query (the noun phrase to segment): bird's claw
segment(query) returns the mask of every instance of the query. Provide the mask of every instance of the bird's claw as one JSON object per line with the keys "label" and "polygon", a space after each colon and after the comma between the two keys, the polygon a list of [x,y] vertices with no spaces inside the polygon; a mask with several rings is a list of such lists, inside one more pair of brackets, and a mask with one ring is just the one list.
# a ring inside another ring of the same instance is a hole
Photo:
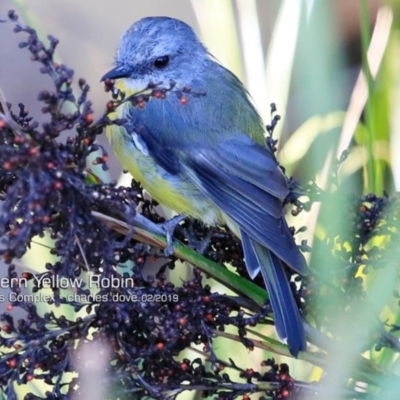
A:
{"label": "bird's claw", "polygon": [[[164,250],[164,255],[167,257],[171,256],[174,252],[173,247],[173,238],[174,232],[178,224],[187,217],[184,215],[177,215],[162,224],[161,225],[165,233],[167,241],[167,246]],[[197,240],[196,236],[193,231],[193,226],[189,224],[189,228],[184,230],[184,234],[189,243],[189,247],[195,249],[198,253],[203,254],[207,248],[211,240],[214,230],[210,229],[205,238],[201,240]]]}
{"label": "bird's claw", "polygon": [[173,247],[173,235],[177,225],[183,220],[187,217],[184,215],[177,215],[162,224],[162,226],[165,232],[167,241],[167,246],[164,250],[164,255],[167,257],[171,256],[174,252]]}
{"label": "bird's claw", "polygon": [[205,251],[210,243],[211,240],[214,233],[214,229],[212,227],[209,231],[206,236],[202,239],[201,240],[197,239],[195,234],[193,230],[193,226],[189,225],[188,229],[184,232],[185,236],[188,241],[188,243],[189,247],[195,250],[200,254],[203,255]]}

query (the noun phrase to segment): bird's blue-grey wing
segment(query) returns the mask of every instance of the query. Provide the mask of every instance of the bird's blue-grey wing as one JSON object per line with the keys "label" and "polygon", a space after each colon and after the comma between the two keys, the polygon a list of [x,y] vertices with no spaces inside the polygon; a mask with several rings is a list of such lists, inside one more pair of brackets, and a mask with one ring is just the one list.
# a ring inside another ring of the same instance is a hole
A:
{"label": "bird's blue-grey wing", "polygon": [[[225,144],[221,143],[219,148],[210,149],[205,148],[194,151],[183,160],[182,165],[186,173],[212,200],[219,207],[251,238],[268,249],[298,272],[304,274],[306,273],[306,262],[296,245],[283,216],[281,199],[287,194],[286,179],[275,161],[275,166],[273,170],[268,163],[268,150],[258,146],[243,148],[239,147],[237,151],[247,152],[245,159],[240,157],[236,160],[227,156]],[[250,168],[247,159],[251,161],[250,165],[255,168]],[[231,148],[234,148],[234,144],[230,143]],[[263,164],[263,153],[265,163]],[[267,168],[262,166],[267,164]]]}

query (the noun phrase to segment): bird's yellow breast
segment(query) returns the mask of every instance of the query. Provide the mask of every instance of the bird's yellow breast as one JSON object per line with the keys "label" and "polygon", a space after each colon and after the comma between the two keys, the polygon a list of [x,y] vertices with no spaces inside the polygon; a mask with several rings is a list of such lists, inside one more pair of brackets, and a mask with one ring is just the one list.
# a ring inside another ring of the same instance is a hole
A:
{"label": "bird's yellow breast", "polygon": [[[159,203],[168,207],[180,214],[191,216],[202,220],[206,223],[212,225],[222,221],[221,211],[215,205],[203,192],[189,180],[179,175],[172,175],[159,166],[151,155],[147,154],[137,147],[123,126],[111,125],[106,128],[106,133],[109,140],[114,149],[116,155],[122,165],[123,169],[128,171],[136,180],[140,182],[146,191]],[[124,117],[124,107],[128,107],[128,104],[123,104],[115,110],[115,112],[109,115],[111,120]]]}

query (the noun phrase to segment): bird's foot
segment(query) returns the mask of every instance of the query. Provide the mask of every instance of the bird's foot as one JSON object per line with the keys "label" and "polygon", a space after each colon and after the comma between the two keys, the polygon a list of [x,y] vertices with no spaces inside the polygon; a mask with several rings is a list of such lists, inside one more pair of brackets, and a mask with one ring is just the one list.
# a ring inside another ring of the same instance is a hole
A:
{"label": "bird's foot", "polygon": [[203,255],[210,243],[214,232],[214,228],[211,228],[207,234],[204,238],[199,240],[196,236],[196,235],[193,228],[193,224],[192,222],[184,233],[186,238],[188,242],[189,247],[197,251],[198,253]]}
{"label": "bird's foot", "polygon": [[187,217],[184,215],[177,215],[162,224],[161,225],[165,232],[167,241],[167,246],[164,251],[164,255],[167,257],[171,256],[173,253],[173,235],[176,228],[179,223]]}

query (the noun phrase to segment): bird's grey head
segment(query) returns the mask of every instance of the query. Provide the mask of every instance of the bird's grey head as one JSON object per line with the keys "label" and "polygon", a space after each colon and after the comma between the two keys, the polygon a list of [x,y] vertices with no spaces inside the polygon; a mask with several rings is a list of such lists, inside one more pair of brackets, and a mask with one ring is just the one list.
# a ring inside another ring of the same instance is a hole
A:
{"label": "bird's grey head", "polygon": [[207,51],[201,43],[189,25],[179,20],[166,17],[148,17],[135,22],[122,37],[116,55],[116,67],[111,71],[103,76],[102,80],[106,79],[129,78],[133,80],[145,80],[155,82],[163,81],[165,83],[172,79],[179,82],[185,79],[190,81],[190,76],[195,76],[197,71],[204,66],[205,61],[208,57]]}

